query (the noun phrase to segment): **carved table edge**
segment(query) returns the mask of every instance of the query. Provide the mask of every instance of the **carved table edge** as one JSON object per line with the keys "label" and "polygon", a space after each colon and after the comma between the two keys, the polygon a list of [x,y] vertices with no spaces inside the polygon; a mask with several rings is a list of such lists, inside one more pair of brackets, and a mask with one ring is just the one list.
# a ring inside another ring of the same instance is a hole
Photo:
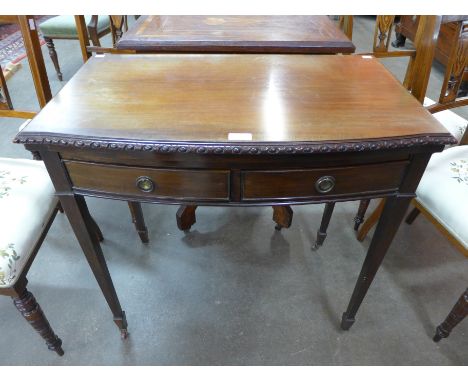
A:
{"label": "carved table edge", "polygon": [[372,151],[424,146],[434,146],[456,144],[457,140],[449,134],[420,135],[379,139],[340,141],[306,142],[290,142],[286,143],[264,142],[221,142],[217,143],[164,141],[136,141],[121,139],[107,139],[91,137],[28,134],[21,131],[12,142],[29,145],[42,145],[62,147],[71,147],[83,149],[126,151],[140,151],[166,153],[216,154],[247,155],[268,155],[355,152]]}

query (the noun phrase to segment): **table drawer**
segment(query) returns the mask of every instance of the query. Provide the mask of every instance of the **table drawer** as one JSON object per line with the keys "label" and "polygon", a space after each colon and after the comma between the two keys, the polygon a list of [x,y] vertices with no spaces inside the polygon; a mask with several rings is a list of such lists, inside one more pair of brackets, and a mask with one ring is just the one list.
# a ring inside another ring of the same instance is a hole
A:
{"label": "table drawer", "polygon": [[69,161],[64,161],[74,188],[124,195],[153,198],[179,199],[183,201],[188,200],[229,200],[229,170],[181,170],[161,169],[108,165]]}
{"label": "table drawer", "polygon": [[332,195],[347,195],[397,189],[401,181],[405,169],[408,163],[407,161],[358,166],[301,170],[257,171],[242,171],[242,200],[248,200],[293,198],[302,199],[300,198],[326,197]]}

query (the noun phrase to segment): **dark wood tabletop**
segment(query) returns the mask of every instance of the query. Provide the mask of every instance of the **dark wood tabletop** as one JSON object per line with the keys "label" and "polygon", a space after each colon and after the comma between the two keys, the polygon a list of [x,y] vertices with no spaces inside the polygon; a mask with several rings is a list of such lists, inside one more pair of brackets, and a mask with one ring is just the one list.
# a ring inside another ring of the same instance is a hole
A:
{"label": "dark wood tabletop", "polygon": [[303,142],[315,143],[334,141],[369,141],[375,139],[438,135],[447,135],[447,130],[420,105],[377,59],[346,55],[193,55],[189,54],[171,55],[108,55],[92,58],[22,132],[21,136],[36,134],[69,138],[74,137],[135,141],[228,143],[236,140],[236,135],[229,137],[230,132],[251,134],[250,143],[289,143],[293,145]]}
{"label": "dark wood tabletop", "polygon": [[335,23],[326,16],[156,16],[143,16],[125,33],[117,44],[117,48],[133,50],[140,52],[180,52],[205,53],[209,52],[228,53],[312,53],[316,54],[325,53],[351,53],[355,51],[355,46],[338,27]]}

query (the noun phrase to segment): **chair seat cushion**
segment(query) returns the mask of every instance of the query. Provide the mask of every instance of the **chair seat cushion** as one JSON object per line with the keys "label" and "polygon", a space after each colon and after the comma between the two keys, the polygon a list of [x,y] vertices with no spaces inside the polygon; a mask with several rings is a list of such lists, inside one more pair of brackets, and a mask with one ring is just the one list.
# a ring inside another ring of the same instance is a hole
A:
{"label": "chair seat cushion", "polygon": [[[450,110],[446,110],[432,114],[459,142],[463,135],[466,130],[468,125],[468,121]],[[424,101],[424,106],[429,106],[435,103],[434,101],[426,97]],[[448,146],[446,147],[452,147],[458,145]]]}
{"label": "chair seat cushion", "polygon": [[[39,27],[44,37],[55,38],[78,38],[75,20],[74,16],[63,15],[65,16],[60,16],[54,17],[44,22]],[[109,17],[105,15],[102,15],[98,17],[97,29],[99,33],[106,29],[110,27],[110,22]],[[86,25],[91,20],[91,16],[85,16]]]}
{"label": "chair seat cushion", "polygon": [[442,152],[433,155],[427,167],[416,192],[418,201],[430,212],[432,216],[450,232],[464,247],[468,249],[468,145],[448,148]]}
{"label": "chair seat cushion", "polygon": [[42,231],[57,203],[57,199],[54,195],[54,189],[48,174],[42,162],[24,159],[18,159],[0,158],[0,285],[0,289],[12,286],[21,273],[29,258],[31,252]]}

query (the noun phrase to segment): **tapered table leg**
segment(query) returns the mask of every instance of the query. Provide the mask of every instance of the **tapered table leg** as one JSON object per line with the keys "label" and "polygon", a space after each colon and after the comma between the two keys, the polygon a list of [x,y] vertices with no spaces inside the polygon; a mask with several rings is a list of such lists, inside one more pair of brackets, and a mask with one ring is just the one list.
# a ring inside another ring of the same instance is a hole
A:
{"label": "tapered table leg", "polygon": [[143,244],[149,243],[148,231],[145,223],[142,208],[140,202],[132,202],[128,202],[129,209],[131,213],[132,219],[138,234]]}
{"label": "tapered table leg", "polygon": [[90,222],[93,227],[94,232],[95,232],[97,238],[101,243],[104,239],[104,237],[101,230],[100,229],[98,225],[92,216],[89,217],[91,217]]}
{"label": "tapered table leg", "polygon": [[123,338],[127,337],[127,325],[125,313],[122,309],[116,292],[104,257],[96,234],[94,225],[84,198],[83,196],[64,195],[60,195],[60,201],[68,219],[97,281],[112,312],[114,317],[114,321],[120,330]]}
{"label": "tapered table leg", "polygon": [[363,199],[365,200],[361,200],[359,206],[358,211],[354,219],[355,224],[354,225],[354,229],[356,232],[359,228],[359,227],[364,220],[364,217],[370,202],[370,199]]}
{"label": "tapered table leg", "polygon": [[420,212],[420,210],[419,209],[415,207],[408,215],[405,221],[408,224],[412,224],[417,217],[419,216]]}
{"label": "tapered table leg", "polygon": [[381,199],[383,200],[380,200],[377,207],[376,208],[368,217],[363,223],[357,233],[357,240],[362,242],[365,238],[370,230],[377,224],[382,213],[385,203],[385,199]]}
{"label": "tapered table leg", "polygon": [[335,202],[328,202],[330,203],[326,203],[320,227],[317,233],[317,236],[316,241],[312,247],[312,250],[316,250],[321,246],[322,246],[325,239],[327,235],[327,229],[335,206]]}
{"label": "tapered table leg", "polygon": [[411,198],[407,197],[394,197],[387,197],[381,217],[377,226],[360,273],[347,309],[342,317],[341,328],[347,331],[355,321],[355,316],[362,302],[391,243],[410,203]]}

